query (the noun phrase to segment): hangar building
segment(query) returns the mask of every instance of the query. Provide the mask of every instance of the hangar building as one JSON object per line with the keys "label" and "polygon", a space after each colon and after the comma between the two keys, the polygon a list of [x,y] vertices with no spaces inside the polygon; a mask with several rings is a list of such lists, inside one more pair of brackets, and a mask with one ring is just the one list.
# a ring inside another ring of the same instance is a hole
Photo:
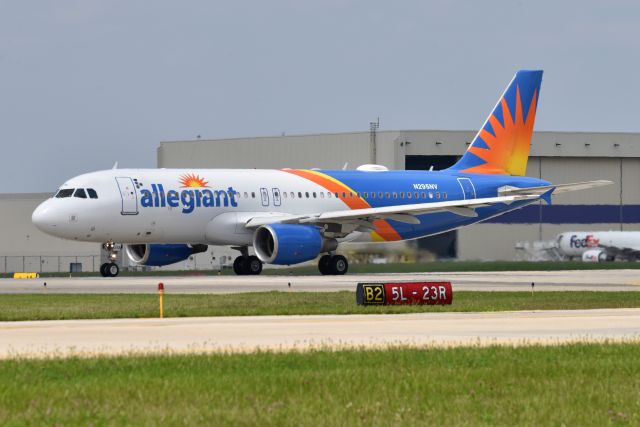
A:
{"label": "hangar building", "polygon": [[[558,184],[599,179],[612,180],[614,184],[606,187],[560,195],[554,198],[554,205],[533,205],[512,213],[444,235],[417,241],[418,247],[438,253],[439,257],[466,260],[514,260],[516,243],[526,241],[549,240],[562,231],[581,230],[640,230],[640,134],[619,133],[535,132],[526,175],[542,178]],[[160,143],[157,152],[157,166],[167,168],[316,168],[341,169],[348,162],[348,169],[370,163],[385,165],[390,169],[441,170],[454,163],[465,150],[476,133],[469,131],[374,131],[360,132],[207,140],[171,141]],[[0,224],[0,272],[25,271],[68,271],[70,263],[81,263],[84,271],[97,271],[104,255],[97,244],[64,241],[43,234],[30,223],[31,213],[38,203],[50,196],[44,193],[0,195],[0,211],[3,220]],[[200,254],[178,268],[215,268],[223,257],[233,256],[236,252],[212,247],[209,252]]]}

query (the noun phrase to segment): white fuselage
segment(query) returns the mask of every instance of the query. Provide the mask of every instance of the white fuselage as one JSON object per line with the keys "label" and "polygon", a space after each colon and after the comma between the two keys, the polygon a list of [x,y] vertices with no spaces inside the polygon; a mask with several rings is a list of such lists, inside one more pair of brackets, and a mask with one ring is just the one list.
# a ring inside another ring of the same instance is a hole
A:
{"label": "white fuselage", "polygon": [[[298,214],[344,209],[346,204],[325,188],[315,183],[278,170],[243,170],[115,169],[78,176],[63,184],[59,190],[93,189],[98,198],[54,197],[42,203],[33,214],[33,222],[45,232],[70,240],[101,242],[111,241],[125,243],[201,243],[226,245],[233,244],[246,245],[251,243],[252,231],[236,225],[258,214],[263,216],[277,213]],[[180,181],[185,176],[199,177],[207,187],[183,186]]]}
{"label": "white fuselage", "polygon": [[580,257],[584,252],[596,249],[609,247],[612,248],[640,250],[640,231],[584,231],[582,232],[565,232],[558,235],[556,239],[558,248],[565,256],[574,257]]}

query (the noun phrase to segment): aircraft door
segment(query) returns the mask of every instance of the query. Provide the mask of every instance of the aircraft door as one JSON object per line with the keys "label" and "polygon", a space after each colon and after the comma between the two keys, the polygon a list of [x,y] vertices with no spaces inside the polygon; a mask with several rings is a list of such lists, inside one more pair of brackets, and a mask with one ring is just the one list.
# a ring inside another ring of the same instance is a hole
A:
{"label": "aircraft door", "polygon": [[269,204],[269,193],[267,189],[268,188],[260,188],[262,206],[268,206]]}
{"label": "aircraft door", "polygon": [[121,215],[138,215],[137,193],[136,188],[133,181],[130,177],[115,177],[120,192],[122,204]]}
{"label": "aircraft door", "polygon": [[281,199],[280,190],[277,188],[272,188],[273,200],[274,207],[275,206],[280,206],[281,204]]}
{"label": "aircraft door", "polygon": [[475,188],[472,182],[469,178],[457,178],[457,180],[462,189],[465,200],[468,199],[475,199],[476,197],[476,193]]}

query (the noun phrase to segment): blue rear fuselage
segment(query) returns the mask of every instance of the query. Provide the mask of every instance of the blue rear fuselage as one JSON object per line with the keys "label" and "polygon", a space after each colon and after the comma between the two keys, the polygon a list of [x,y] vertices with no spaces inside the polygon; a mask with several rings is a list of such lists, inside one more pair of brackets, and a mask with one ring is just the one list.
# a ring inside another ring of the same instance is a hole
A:
{"label": "blue rear fuselage", "polygon": [[[499,188],[506,186],[523,188],[551,185],[548,181],[535,178],[505,175],[472,174],[460,172],[444,171],[398,171],[370,172],[339,170],[321,170],[320,172],[331,177],[352,189],[373,208],[387,206],[417,204],[481,198],[497,197]],[[448,212],[432,213],[418,216],[420,224],[413,225],[392,220],[386,220],[403,239],[412,239],[441,233],[484,220],[540,201],[536,199],[515,202],[508,204],[500,203],[476,209],[477,217],[467,217]]]}

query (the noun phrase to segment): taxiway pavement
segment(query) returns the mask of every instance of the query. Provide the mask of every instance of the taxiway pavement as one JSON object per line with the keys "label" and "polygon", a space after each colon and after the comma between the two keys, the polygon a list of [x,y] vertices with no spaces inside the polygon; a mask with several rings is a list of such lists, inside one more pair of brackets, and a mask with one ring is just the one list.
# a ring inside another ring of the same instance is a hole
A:
{"label": "taxiway pavement", "polygon": [[451,281],[456,291],[530,291],[531,283],[535,283],[535,290],[552,291],[640,291],[640,270],[576,270],[574,271],[520,271],[514,272],[408,273],[331,276],[293,276],[285,275],[241,276],[206,276],[186,275],[172,277],[162,276],[122,276],[114,278],[90,277],[63,277],[32,279],[0,279],[0,294],[52,293],[156,293],[158,282],[163,282],[167,293],[227,293],[273,291],[279,290],[316,292],[354,290],[357,283],[363,282],[419,281],[438,280]]}
{"label": "taxiway pavement", "polygon": [[0,322],[0,358],[63,356],[85,356],[148,353],[250,352],[260,349],[281,351],[317,348],[376,348],[390,346],[448,346],[505,344],[509,345],[556,344],[571,342],[640,341],[640,309],[603,309],[591,310],[473,313],[430,313],[391,315],[331,315],[137,319]]}

